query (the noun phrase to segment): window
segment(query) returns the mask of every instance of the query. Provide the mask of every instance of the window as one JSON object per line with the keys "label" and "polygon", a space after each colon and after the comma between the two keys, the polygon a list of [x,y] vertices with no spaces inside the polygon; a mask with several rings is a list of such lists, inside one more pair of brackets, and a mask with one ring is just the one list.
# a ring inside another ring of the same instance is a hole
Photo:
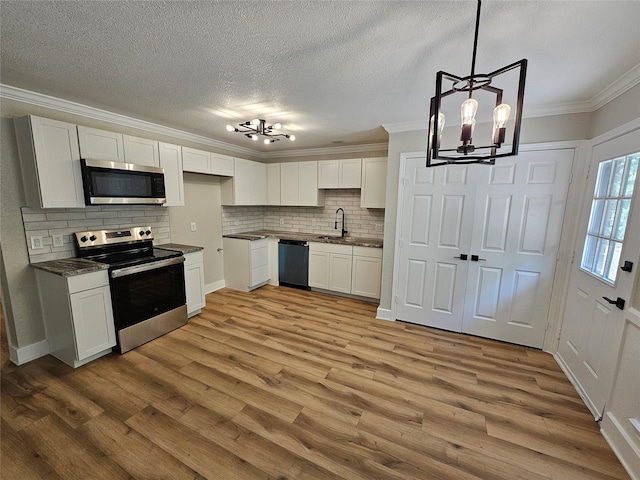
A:
{"label": "window", "polygon": [[624,238],[626,230],[640,157],[640,153],[605,161],[600,163],[593,198],[584,249],[582,255],[581,268],[586,271],[610,284],[615,283]]}

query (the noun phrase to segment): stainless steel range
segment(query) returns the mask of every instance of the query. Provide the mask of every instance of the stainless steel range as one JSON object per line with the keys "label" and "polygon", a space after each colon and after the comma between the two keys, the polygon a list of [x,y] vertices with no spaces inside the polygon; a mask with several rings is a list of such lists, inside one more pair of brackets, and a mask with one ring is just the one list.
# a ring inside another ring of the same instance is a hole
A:
{"label": "stainless steel range", "polygon": [[109,264],[109,277],[115,325],[118,343],[115,349],[123,353],[164,334],[187,323],[187,312],[185,296],[184,258],[181,252],[171,251],[153,247],[153,233],[150,226],[120,229],[79,232],[75,234],[79,257],[86,259]]}

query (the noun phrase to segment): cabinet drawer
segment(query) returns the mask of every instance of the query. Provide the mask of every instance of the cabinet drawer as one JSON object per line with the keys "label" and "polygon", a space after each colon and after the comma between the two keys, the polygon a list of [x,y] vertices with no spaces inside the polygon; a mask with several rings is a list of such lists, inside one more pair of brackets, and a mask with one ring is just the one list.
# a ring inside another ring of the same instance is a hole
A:
{"label": "cabinet drawer", "polygon": [[359,256],[375,258],[382,258],[382,248],[367,247],[357,246],[353,246],[353,256]]}
{"label": "cabinet drawer", "polygon": [[263,283],[269,280],[269,269],[267,264],[254,268],[252,268],[251,273],[251,283],[250,287]]}
{"label": "cabinet drawer", "polygon": [[184,255],[185,260],[184,264],[185,266],[189,266],[194,264],[203,263],[203,252],[201,251],[195,251],[197,252],[192,252]]}
{"label": "cabinet drawer", "polygon": [[68,293],[71,294],[78,292],[100,287],[109,285],[109,283],[107,270],[103,270],[94,272],[68,277],[67,276]]}
{"label": "cabinet drawer", "polygon": [[254,249],[252,247],[251,254],[251,265],[252,269],[263,266],[268,264],[268,244],[261,247]]}
{"label": "cabinet drawer", "polygon": [[353,247],[350,245],[330,244],[326,243],[318,243],[310,242],[309,247],[310,251],[324,252],[331,253],[339,254],[352,255]]}

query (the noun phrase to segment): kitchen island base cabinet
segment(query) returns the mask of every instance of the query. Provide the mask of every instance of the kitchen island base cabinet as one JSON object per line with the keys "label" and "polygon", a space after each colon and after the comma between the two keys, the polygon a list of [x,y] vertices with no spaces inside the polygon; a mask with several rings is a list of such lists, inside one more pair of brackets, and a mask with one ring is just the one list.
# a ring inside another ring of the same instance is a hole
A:
{"label": "kitchen island base cabinet", "polygon": [[191,317],[200,313],[201,309],[205,307],[206,303],[204,288],[204,264],[202,250],[196,252],[184,254],[185,260],[184,264],[185,280],[185,288],[187,308],[187,316]]}
{"label": "kitchen island base cabinet", "polygon": [[240,239],[236,238],[223,238],[225,285],[230,288],[245,291],[250,291],[255,289],[268,283],[270,278],[269,263],[269,239],[265,238],[253,240]]}
{"label": "kitchen island base cabinet", "polygon": [[51,354],[68,365],[75,368],[111,352],[116,343],[116,337],[107,270],[98,271],[70,277],[65,277],[41,270],[36,270],[36,276],[39,288],[47,338]]}

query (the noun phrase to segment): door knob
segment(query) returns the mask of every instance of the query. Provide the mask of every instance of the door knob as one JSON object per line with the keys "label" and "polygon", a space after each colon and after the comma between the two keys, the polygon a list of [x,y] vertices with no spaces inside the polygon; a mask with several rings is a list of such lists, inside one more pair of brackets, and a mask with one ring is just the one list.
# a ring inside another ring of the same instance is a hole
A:
{"label": "door knob", "polygon": [[625,300],[618,296],[616,300],[613,300],[607,297],[603,296],[602,298],[608,302],[610,304],[615,304],[615,306],[621,310],[623,310],[625,305]]}
{"label": "door knob", "polygon": [[622,271],[629,272],[631,272],[633,267],[633,262],[627,261],[625,261],[623,266],[620,267]]}
{"label": "door knob", "polygon": [[485,261],[487,260],[483,258],[479,258],[479,256],[477,255],[471,255],[471,261]]}
{"label": "door knob", "polygon": [[464,260],[466,261],[468,259],[468,255],[466,254],[461,254],[458,256],[452,258],[454,258]]}

